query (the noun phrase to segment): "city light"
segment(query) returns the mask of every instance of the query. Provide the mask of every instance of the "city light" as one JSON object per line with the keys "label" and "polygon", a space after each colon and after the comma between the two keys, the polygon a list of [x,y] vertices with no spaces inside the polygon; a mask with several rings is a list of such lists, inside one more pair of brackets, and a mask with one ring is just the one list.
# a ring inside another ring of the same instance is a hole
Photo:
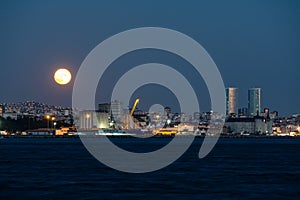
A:
{"label": "city light", "polygon": [[47,127],[49,130],[49,125],[50,115],[46,115],[47,123]]}

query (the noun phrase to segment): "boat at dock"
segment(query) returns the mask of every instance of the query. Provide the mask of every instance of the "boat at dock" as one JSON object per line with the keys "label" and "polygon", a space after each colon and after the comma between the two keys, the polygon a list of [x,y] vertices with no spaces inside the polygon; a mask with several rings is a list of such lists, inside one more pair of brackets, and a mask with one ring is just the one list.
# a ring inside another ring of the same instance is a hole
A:
{"label": "boat at dock", "polygon": [[132,133],[128,133],[123,130],[109,129],[101,129],[99,130],[85,130],[79,131],[75,133],[74,134],[74,135],[83,136],[132,136],[136,135]]}
{"label": "boat at dock", "polygon": [[132,136],[136,134],[131,133],[126,133],[125,131],[121,130],[107,129],[103,129],[105,130],[97,130],[99,131],[94,134],[97,135],[112,136]]}

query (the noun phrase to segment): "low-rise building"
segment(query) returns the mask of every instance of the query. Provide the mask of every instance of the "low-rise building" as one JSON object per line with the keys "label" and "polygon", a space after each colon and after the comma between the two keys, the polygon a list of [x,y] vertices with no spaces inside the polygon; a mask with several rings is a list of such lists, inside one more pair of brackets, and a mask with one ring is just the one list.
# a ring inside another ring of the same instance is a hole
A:
{"label": "low-rise building", "polygon": [[253,117],[248,117],[232,118],[228,118],[225,123],[228,128],[229,128],[230,132],[235,133],[241,133],[260,134],[271,134],[272,132],[272,127],[273,123],[271,119],[269,117],[255,116]]}
{"label": "low-rise building", "polygon": [[70,127],[62,127],[59,129],[55,130],[55,135],[67,135],[70,131]]}
{"label": "low-rise building", "polygon": [[41,128],[39,129],[29,130],[27,131],[27,135],[36,136],[49,136],[54,135],[54,130],[45,128]]}

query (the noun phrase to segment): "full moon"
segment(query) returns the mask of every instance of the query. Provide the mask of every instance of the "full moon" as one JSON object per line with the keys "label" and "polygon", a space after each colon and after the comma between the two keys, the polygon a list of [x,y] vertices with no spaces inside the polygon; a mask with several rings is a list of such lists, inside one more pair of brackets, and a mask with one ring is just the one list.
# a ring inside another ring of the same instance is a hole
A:
{"label": "full moon", "polygon": [[64,68],[60,68],[62,69],[59,69],[55,72],[54,77],[55,82],[61,85],[65,85],[69,83],[71,81],[72,77],[72,76],[69,70]]}

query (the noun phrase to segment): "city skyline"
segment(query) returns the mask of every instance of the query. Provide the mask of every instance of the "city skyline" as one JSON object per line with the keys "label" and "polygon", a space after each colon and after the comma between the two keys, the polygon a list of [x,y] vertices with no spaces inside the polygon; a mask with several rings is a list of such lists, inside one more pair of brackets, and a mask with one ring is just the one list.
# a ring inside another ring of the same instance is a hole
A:
{"label": "city skyline", "polygon": [[28,0],[24,1],[4,0],[0,3],[0,165],[1,199],[158,199],[290,199],[297,199],[300,193],[300,105],[299,81],[300,67],[300,0],[219,0],[215,1],[203,0],[153,0],[149,1],[133,0],[86,1],[78,0]]}
{"label": "city skyline", "polygon": [[[247,107],[239,106],[239,95],[238,88],[228,87],[225,92],[226,96],[226,109],[225,114],[228,116],[232,114],[244,116],[256,116],[257,114],[264,113],[266,109],[270,112],[270,106],[266,105],[263,109],[261,106],[261,99],[262,101],[261,92],[261,88],[248,88],[248,101]],[[59,105],[51,105],[44,103],[38,102],[34,100],[26,100],[28,101],[13,103],[15,102],[5,103],[0,102],[0,113],[18,113],[22,114],[25,112],[26,115],[35,114],[44,115],[57,113],[56,109],[63,113],[66,111],[71,114],[72,107],[66,107]],[[110,102],[101,102],[95,105],[95,111],[105,112],[108,113],[112,112],[118,115],[121,115],[123,111],[118,110],[126,110],[130,111],[133,105],[125,105],[122,101],[114,100]],[[151,108],[148,109],[143,107],[138,107],[144,112],[151,112]],[[163,107],[169,108],[169,104],[165,105],[159,105]],[[204,113],[212,110],[203,110],[200,112]],[[290,115],[279,115],[282,117],[292,116]],[[277,110],[273,108],[272,112],[276,112],[278,114]],[[192,113],[188,113],[194,115],[198,111]],[[8,109],[4,108],[8,105]],[[181,111],[181,113],[185,113],[185,111]],[[292,114],[300,114],[296,112]],[[175,108],[175,113],[178,112]],[[155,104],[156,106],[160,104]],[[26,106],[29,105],[29,107]]]}
{"label": "city skyline", "polygon": [[[60,86],[54,82],[53,75],[56,69],[60,67],[69,68],[75,77],[78,69],[86,56],[97,44],[114,34],[131,28],[149,26],[165,27],[180,31],[190,36],[203,45],[216,63],[222,75],[225,85],[238,86],[240,99],[239,107],[247,107],[247,94],[247,89],[259,86],[264,91],[264,100],[261,107],[269,106],[271,110],[277,110],[283,115],[289,115],[300,112],[298,103],[300,99],[297,84],[300,63],[298,59],[300,26],[297,20],[300,16],[297,10],[300,6],[299,2],[288,2],[279,1],[262,3],[258,1],[248,2],[247,6],[238,1],[220,2],[214,13],[206,11],[215,8],[215,4],[210,2],[194,2],[187,4],[176,1],[172,2],[172,6],[167,2],[160,2],[156,1],[144,3],[130,2],[100,2],[92,5],[54,1],[48,2],[46,7],[42,2],[29,1],[25,2],[3,2],[0,21],[2,25],[0,35],[1,50],[0,54],[1,62],[2,78],[0,102],[18,102],[27,99],[31,99],[56,105],[71,106],[73,79],[70,85]],[[185,70],[189,80],[197,83],[195,90],[199,93],[198,97],[208,98],[205,85],[198,84],[197,79],[191,71]],[[138,58],[130,58],[117,65],[115,69],[121,68],[126,62],[129,66],[144,61],[145,55]],[[165,60],[171,66],[176,65],[177,60],[157,54],[155,61]],[[109,80],[118,77],[118,71],[113,69],[107,76]],[[209,110],[209,100],[203,100],[203,110]],[[142,20],[135,17],[142,14],[148,20]],[[179,62],[177,69],[188,65]],[[155,9],[157,14],[153,15],[150,9]],[[163,94],[160,90],[156,93]],[[55,11],[55,17],[51,17]]]}
{"label": "city skyline", "polygon": [[[226,109],[225,114],[228,116],[232,114],[239,115],[245,115],[254,116],[262,112],[266,109],[270,110],[270,105],[261,106],[262,99],[263,99],[261,94],[263,89],[259,88],[250,88],[246,91],[248,91],[248,101],[240,104],[239,97],[240,99],[239,92],[239,88],[235,87],[225,87],[226,101]],[[15,112],[19,113],[22,108],[15,109],[9,108],[11,109],[5,109],[5,105],[9,105],[9,107],[15,106],[19,104],[37,104],[42,105],[46,107],[56,107],[60,109],[65,109],[71,110],[71,107],[66,107],[59,105],[50,105],[32,100],[31,101],[27,100],[28,101],[13,103],[15,102],[4,103],[0,102],[1,107],[0,113],[6,112],[10,113]],[[117,112],[114,110],[126,109],[130,110],[133,105],[126,105],[122,102],[115,99],[111,102],[102,102],[98,103],[98,108],[95,104],[95,110],[100,110],[100,111],[105,109],[109,113],[108,109],[112,103],[113,109],[115,113],[119,113],[119,111]],[[139,108],[146,112],[149,111],[150,107],[143,107],[143,106]],[[164,105],[159,106],[165,107],[169,107],[171,105],[168,104]],[[207,112],[212,110],[202,110],[202,112]],[[275,109],[272,109],[273,112],[279,112]],[[52,112],[46,111],[44,114],[50,113]],[[39,109],[38,113],[43,114]],[[185,113],[185,110],[180,112]],[[282,116],[289,116],[287,115],[279,115]],[[247,102],[247,106],[243,106],[246,104]],[[175,108],[175,112],[179,112],[176,110]],[[292,114],[298,114],[297,112]],[[160,104],[156,104],[154,105],[158,105]]]}

